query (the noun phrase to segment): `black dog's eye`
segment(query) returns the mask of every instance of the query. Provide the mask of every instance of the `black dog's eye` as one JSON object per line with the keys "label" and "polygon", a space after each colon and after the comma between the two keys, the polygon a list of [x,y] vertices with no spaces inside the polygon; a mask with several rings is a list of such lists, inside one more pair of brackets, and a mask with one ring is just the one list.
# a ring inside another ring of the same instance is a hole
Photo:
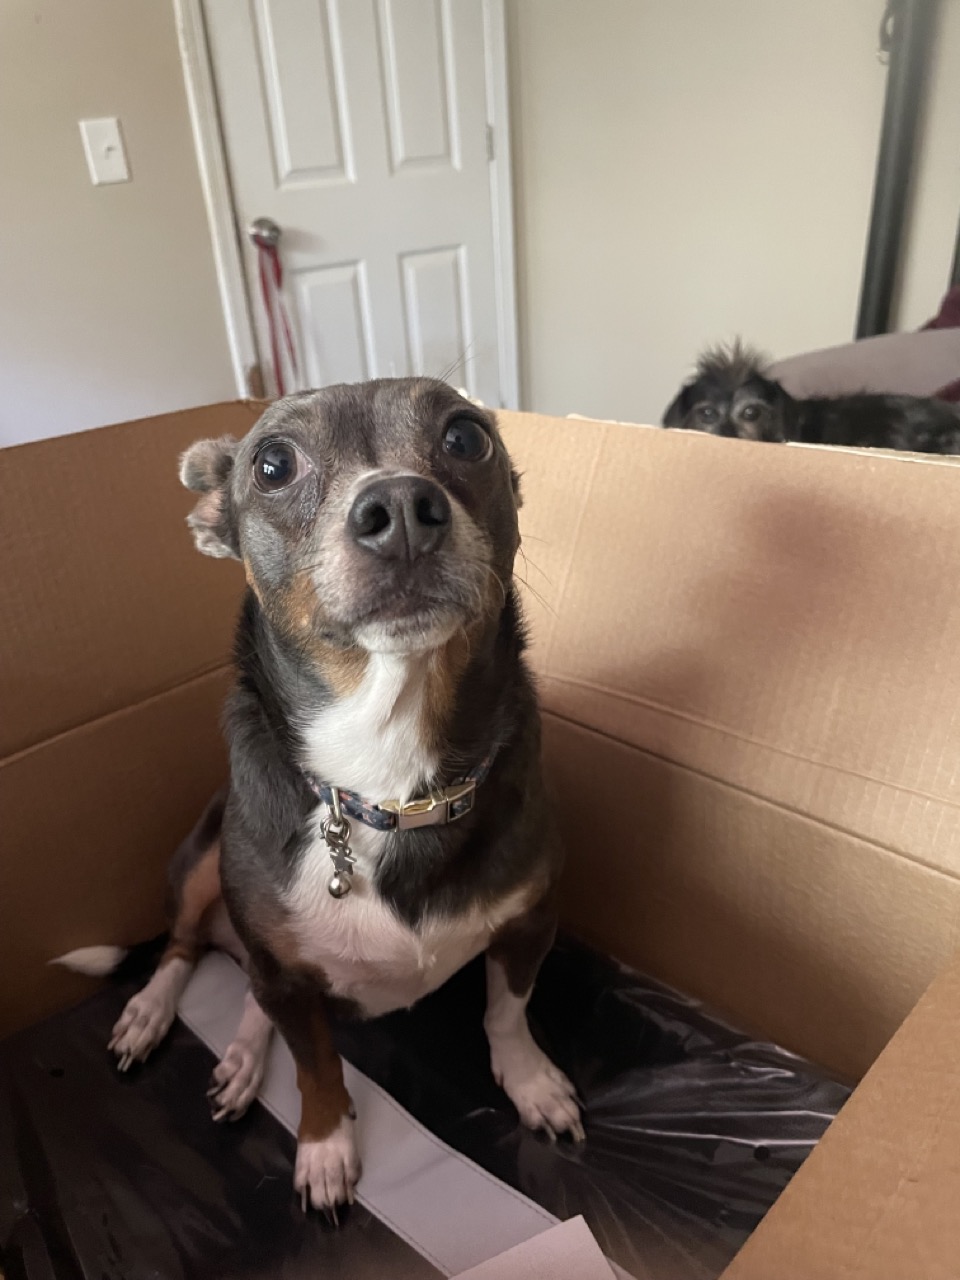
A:
{"label": "black dog's eye", "polygon": [[719,411],[714,405],[705,404],[697,407],[696,414],[700,421],[707,423],[713,423],[719,420]]}
{"label": "black dog's eye", "polygon": [[743,421],[754,422],[760,418],[761,414],[761,409],[759,405],[755,404],[748,404],[741,409],[739,416]]}
{"label": "black dog's eye", "polygon": [[447,426],[443,440],[445,450],[456,459],[468,461],[478,461],[488,457],[492,449],[492,440],[485,430],[472,418],[464,417],[456,417]]}
{"label": "black dog's eye", "polygon": [[256,487],[263,493],[274,493],[286,488],[303,474],[305,463],[299,451],[291,444],[281,441],[271,441],[262,445],[255,455],[253,465],[253,474]]}

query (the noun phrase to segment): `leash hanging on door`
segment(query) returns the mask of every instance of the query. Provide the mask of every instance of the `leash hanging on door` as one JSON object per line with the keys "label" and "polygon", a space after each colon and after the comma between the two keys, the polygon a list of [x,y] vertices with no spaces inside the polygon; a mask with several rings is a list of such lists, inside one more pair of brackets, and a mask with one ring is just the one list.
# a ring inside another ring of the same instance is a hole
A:
{"label": "leash hanging on door", "polygon": [[[279,249],[282,228],[270,218],[258,218],[249,225],[248,233],[257,250],[261,294],[269,330],[274,377],[278,395],[282,397],[299,386],[299,370],[291,323],[282,291],[283,272]],[[287,385],[284,355],[292,383]]]}

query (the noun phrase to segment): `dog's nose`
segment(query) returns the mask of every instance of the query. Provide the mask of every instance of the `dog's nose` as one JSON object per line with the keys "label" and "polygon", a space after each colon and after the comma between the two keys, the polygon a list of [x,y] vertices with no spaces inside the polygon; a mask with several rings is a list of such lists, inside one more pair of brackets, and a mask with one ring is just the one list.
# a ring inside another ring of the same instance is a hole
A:
{"label": "dog's nose", "polygon": [[411,561],[437,550],[446,538],[452,521],[450,503],[442,488],[424,477],[401,476],[376,481],[364,488],[355,500],[348,516],[348,526],[355,542],[360,546],[384,558]]}

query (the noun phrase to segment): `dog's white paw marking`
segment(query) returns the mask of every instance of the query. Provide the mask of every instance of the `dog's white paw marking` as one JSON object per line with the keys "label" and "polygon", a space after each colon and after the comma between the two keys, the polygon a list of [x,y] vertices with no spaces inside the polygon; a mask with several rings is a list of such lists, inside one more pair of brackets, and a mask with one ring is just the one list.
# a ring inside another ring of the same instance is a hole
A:
{"label": "dog's white paw marking", "polygon": [[135,1062],[143,1062],[166,1035],[173,1021],[177,1003],[164,993],[152,992],[148,987],[131,997],[114,1027],[108,1048],[117,1056],[119,1070],[125,1071]]}
{"label": "dog's white paw marking", "polygon": [[235,1036],[212,1075],[208,1096],[215,1121],[240,1119],[257,1095],[265,1073],[273,1027],[267,1015],[260,1007],[252,993],[248,991],[245,998],[243,1013]]}
{"label": "dog's white paw marking", "polygon": [[354,1192],[362,1171],[355,1141],[353,1119],[346,1115],[331,1135],[322,1141],[299,1142],[297,1150],[294,1177],[294,1185],[305,1211],[308,1206],[331,1212],[336,1220],[336,1205],[354,1202]]}
{"label": "dog's white paw marking", "polygon": [[502,1042],[491,1044],[491,1063],[494,1077],[515,1106],[524,1125],[535,1130],[544,1130],[551,1139],[561,1134],[568,1134],[577,1142],[584,1142],[585,1136],[575,1089],[570,1081],[537,1046],[531,1037],[518,1036]]}
{"label": "dog's white paw marking", "polygon": [[108,1047],[117,1057],[119,1070],[126,1071],[135,1062],[143,1062],[164,1038],[173,1022],[178,1002],[192,970],[192,965],[180,958],[174,958],[157,970],[146,986],[129,1000],[114,1027]]}
{"label": "dog's white paw marking", "polygon": [[229,1046],[220,1062],[212,1073],[211,1086],[208,1092],[214,1121],[237,1120],[245,1113],[256,1097],[264,1077],[269,1041],[268,1036],[264,1041],[251,1043],[237,1039]]}

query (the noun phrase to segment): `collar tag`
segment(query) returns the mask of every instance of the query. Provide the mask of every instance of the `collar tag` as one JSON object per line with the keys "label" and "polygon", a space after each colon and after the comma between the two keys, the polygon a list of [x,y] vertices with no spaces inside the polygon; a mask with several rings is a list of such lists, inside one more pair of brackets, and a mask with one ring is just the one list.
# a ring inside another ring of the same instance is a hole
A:
{"label": "collar tag", "polygon": [[332,788],[330,795],[329,811],[321,826],[321,833],[329,851],[334,870],[334,874],[328,884],[328,892],[336,899],[344,898],[352,889],[352,877],[356,869],[356,859],[350,847],[350,823],[343,813],[339,792]]}

